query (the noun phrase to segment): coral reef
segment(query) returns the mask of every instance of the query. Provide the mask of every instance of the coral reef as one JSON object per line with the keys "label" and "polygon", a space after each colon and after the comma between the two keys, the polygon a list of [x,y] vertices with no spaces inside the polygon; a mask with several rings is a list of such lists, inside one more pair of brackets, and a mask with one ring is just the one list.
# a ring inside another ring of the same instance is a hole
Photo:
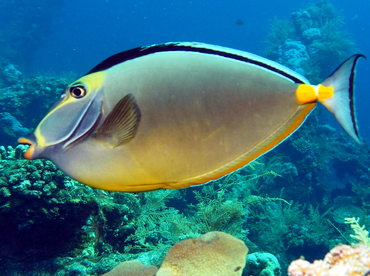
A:
{"label": "coral reef", "polygon": [[[134,259],[138,261],[120,266],[118,271],[148,269],[137,263],[159,266],[171,246],[185,239],[194,239],[209,231],[221,231],[232,235],[247,244],[250,251],[244,275],[278,275],[286,270],[290,261],[303,255],[308,262],[320,258],[336,244],[361,240],[366,236],[365,229],[370,227],[369,155],[362,148],[358,147],[344,134],[327,125],[320,111],[314,113],[298,131],[278,147],[239,171],[202,186],[176,191],[168,190],[137,194],[115,193],[94,190],[68,178],[50,162],[43,160],[28,161],[23,159],[24,146],[15,147],[16,137],[34,127],[69,82],[69,78],[43,77],[27,77],[9,62],[1,62],[0,67],[0,146],[0,185],[0,259],[3,275],[54,275],[59,276],[82,275],[97,275],[106,273],[121,262]],[[341,26],[341,18],[327,2],[321,1],[293,13],[290,21],[278,20],[274,23],[269,56],[286,61],[289,66],[302,73],[307,73],[312,81],[321,77],[326,69],[321,63],[327,49],[334,59],[340,58],[349,47],[347,42],[342,49],[328,43],[329,31]],[[366,250],[362,247],[341,247],[355,257],[357,250]],[[359,232],[351,236],[350,229],[343,219],[357,217],[346,221]]]}
{"label": "coral reef", "polygon": [[[319,178],[300,176],[304,162],[316,162],[315,159],[307,159],[305,155],[298,155],[297,159],[272,152],[255,162],[233,174],[203,186],[178,191],[166,190],[140,194],[112,193],[92,189],[73,181],[57,170],[52,163],[42,160],[30,161],[21,159],[26,146],[10,147],[0,147],[0,215],[3,222],[1,229],[4,240],[0,257],[3,263],[9,264],[6,271],[12,271],[21,266],[23,275],[28,271],[38,271],[36,267],[49,267],[48,272],[61,276],[73,273],[80,275],[92,275],[105,272],[118,263],[130,259],[137,259],[144,264],[159,265],[171,245],[184,239],[195,238],[208,231],[221,230],[231,234],[243,240],[253,252],[264,250],[277,256],[283,271],[292,257],[303,255],[310,260],[316,259],[334,245],[343,241],[327,219],[340,223],[336,227],[349,237],[344,224],[336,221],[334,215],[339,218],[352,212],[328,207],[336,197],[325,203],[323,198],[311,199],[312,205],[300,200],[296,192],[300,189],[297,180],[301,177],[303,193],[307,193],[307,183],[316,182]],[[288,142],[286,146],[292,151],[296,149]],[[328,172],[323,169],[317,172],[318,175]],[[359,153],[356,162],[362,160]],[[287,182],[297,184],[288,187]],[[328,133],[336,138],[336,133]],[[356,198],[353,193],[351,203]],[[7,217],[12,217],[12,222],[8,221]],[[364,211],[365,221],[368,213]],[[359,199],[356,204],[362,204]],[[367,164],[364,158],[363,165]]]}
{"label": "coral reef", "polygon": [[[8,147],[0,147],[0,243],[2,244],[0,252],[0,259],[3,264],[7,264],[7,268],[3,270],[4,274],[17,267],[22,267],[22,275],[31,270],[29,266],[33,263],[46,263],[52,258],[58,257],[60,264],[56,261],[48,265],[51,272],[55,272],[62,266],[65,270],[71,263],[70,257],[76,257],[97,256],[106,251],[112,252],[112,246],[105,245],[104,238],[110,238],[116,230],[116,217],[120,217],[121,224],[129,220],[132,215],[132,211],[116,203],[116,200],[106,194],[94,190],[76,182],[67,177],[54,166],[51,162],[43,160],[30,161],[26,160],[19,160],[24,152],[23,145],[16,148]],[[103,269],[105,264],[116,264],[114,257],[111,261],[101,260],[99,267],[90,266],[96,271]],[[72,268],[77,270],[75,261]],[[122,257],[117,260],[122,261]]]}
{"label": "coral reef", "polygon": [[[80,228],[84,225],[89,215],[98,206],[91,198],[93,194],[91,190],[85,189],[63,175],[50,161],[38,160],[33,162],[22,160],[15,161],[15,157],[19,158],[22,153],[23,148],[19,145],[16,149],[0,147],[1,156],[0,167],[1,176],[0,181],[0,241],[2,245],[1,258],[14,256],[34,259],[45,256],[52,256],[69,250],[68,241],[79,238]],[[69,223],[64,222],[68,219]],[[52,231],[53,235],[48,234]]]}
{"label": "coral reef", "polygon": [[339,62],[347,58],[354,45],[353,41],[349,39],[347,33],[343,30],[344,20],[340,13],[336,10],[332,4],[325,0],[321,0],[317,2],[309,4],[306,8],[293,11],[289,20],[274,19],[270,26],[270,31],[266,40],[267,45],[266,56],[304,75],[314,83],[318,83],[330,73]]}
{"label": "coral reef", "polygon": [[120,264],[111,271],[104,274],[104,276],[119,276],[129,275],[149,276],[153,275],[160,276],[194,276],[192,275],[205,276],[211,275],[218,276],[237,276],[242,274],[246,261],[246,256],[249,250],[242,241],[228,234],[221,232],[216,231],[209,232],[195,239],[188,239],[180,241],[170,248],[162,264],[157,272],[155,266],[146,266],[137,261],[127,261]]}
{"label": "coral reef", "polygon": [[121,263],[108,272],[103,274],[102,276],[153,276],[158,271],[157,267],[153,266],[147,266],[136,260],[131,260],[133,261],[126,261]]}
{"label": "coral reef", "polygon": [[296,41],[288,39],[277,49],[277,54],[279,57],[277,62],[282,63],[286,66],[303,75],[307,74],[306,73],[302,67],[301,63],[305,62],[309,62],[310,58],[309,53],[308,55],[307,47],[299,41]]}
{"label": "coral reef", "polygon": [[2,142],[6,142],[3,144],[10,144],[15,141],[16,141],[18,137],[24,136],[30,132],[30,129],[28,129],[22,126],[20,122],[13,116],[8,113],[9,112],[3,112],[5,113],[0,113],[0,135],[2,138]]}
{"label": "coral reef", "polygon": [[366,230],[364,225],[362,226],[359,225],[359,218],[356,218],[352,217],[350,218],[345,218],[345,223],[350,225],[355,234],[351,234],[350,237],[354,239],[357,242],[361,244],[363,244],[368,247],[370,247],[370,241],[369,232]]}
{"label": "coral reef", "polygon": [[221,276],[236,275],[241,275],[245,265],[248,249],[241,240],[237,239],[230,235],[220,232],[209,232],[196,239],[192,239],[184,240],[174,245],[169,251],[166,257],[156,275],[158,276],[195,275],[203,276],[210,275]]}
{"label": "coral reef", "polygon": [[360,276],[367,275],[370,268],[370,248],[364,245],[360,245],[353,247],[346,245],[339,245],[331,250],[325,257],[324,260],[316,261],[312,264],[302,259],[294,261],[291,264],[288,271],[290,276],[306,276],[310,275],[315,276],[333,275],[338,276]]}
{"label": "coral reef", "polygon": [[367,275],[370,270],[370,239],[368,235],[369,233],[364,226],[359,226],[359,219],[353,218],[346,218],[345,223],[350,225],[354,233],[349,236],[359,242],[351,246],[347,245],[339,245],[330,250],[323,260],[317,260],[311,264],[307,261],[303,259],[296,260],[291,263],[288,269],[289,276],[328,276],[360,276]]}
{"label": "coral reef", "polygon": [[266,276],[280,276],[281,274],[281,268],[279,263],[276,257],[273,255],[269,253],[265,252],[258,252],[247,255],[247,259],[246,268],[244,272],[245,275]]}
{"label": "coral reef", "polygon": [[[9,147],[0,147],[0,181],[0,204],[1,238],[2,248],[0,256],[2,262],[8,264],[5,272],[21,266],[23,275],[28,271],[38,271],[36,267],[48,266],[51,274],[58,275],[66,275],[73,272],[83,275],[106,272],[107,268],[134,255],[141,261],[158,265],[171,245],[183,239],[200,236],[209,229],[217,228],[224,229],[250,243],[246,238],[246,210],[242,203],[232,199],[232,195],[243,188],[234,186],[235,175],[207,186],[199,187],[196,194],[185,191],[162,191],[140,194],[110,193],[89,188],[70,179],[62,173],[50,162],[43,160],[30,161],[21,159],[26,146]],[[250,195],[245,202],[251,206],[280,200],[264,198]],[[250,177],[251,186],[259,179],[271,177],[271,172],[260,176],[256,173]],[[187,206],[188,210],[178,207],[185,206],[188,199],[195,204]],[[127,253],[125,255],[115,255],[115,252]],[[244,180],[240,185],[247,184],[248,180]],[[12,217],[12,222],[7,221],[7,217]],[[204,199],[208,205],[204,205]]]}
{"label": "coral reef", "polygon": [[18,137],[23,134],[30,131],[44,115],[48,109],[55,101],[70,81],[66,78],[42,77],[26,77],[11,64],[4,62],[2,67],[0,64],[0,127],[0,145],[15,145]]}

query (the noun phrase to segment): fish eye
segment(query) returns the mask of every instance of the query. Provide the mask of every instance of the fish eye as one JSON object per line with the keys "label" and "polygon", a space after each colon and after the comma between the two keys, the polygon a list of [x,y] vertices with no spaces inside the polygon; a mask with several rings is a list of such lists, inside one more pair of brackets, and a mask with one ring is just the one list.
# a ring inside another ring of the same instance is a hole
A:
{"label": "fish eye", "polygon": [[75,98],[81,98],[85,96],[86,94],[86,90],[84,86],[80,84],[76,84],[72,86],[71,86],[69,90],[71,96]]}

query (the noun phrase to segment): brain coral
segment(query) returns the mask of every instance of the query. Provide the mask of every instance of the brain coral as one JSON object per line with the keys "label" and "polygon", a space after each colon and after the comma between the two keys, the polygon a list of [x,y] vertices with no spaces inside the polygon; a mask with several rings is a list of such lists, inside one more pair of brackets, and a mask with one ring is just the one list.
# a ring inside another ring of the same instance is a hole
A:
{"label": "brain coral", "polygon": [[228,234],[215,231],[204,234],[200,238],[183,240],[174,245],[169,251],[156,276],[206,276],[210,275],[215,276],[239,276],[241,275],[246,262],[246,256],[248,252],[248,249],[242,241]]}

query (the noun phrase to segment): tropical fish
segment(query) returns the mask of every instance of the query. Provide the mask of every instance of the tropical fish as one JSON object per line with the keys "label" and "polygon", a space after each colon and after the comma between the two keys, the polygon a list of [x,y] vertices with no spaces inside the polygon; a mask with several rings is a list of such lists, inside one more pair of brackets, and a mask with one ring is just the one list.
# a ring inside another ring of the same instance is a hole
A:
{"label": "tropical fish", "polygon": [[246,52],[200,43],[168,43],[137,48],[113,55],[99,64],[85,75],[68,86],[61,97],[29,137],[19,139],[19,143],[31,145],[25,154],[26,159],[46,158],[50,160],[69,176],[91,187],[113,191],[136,192],[160,189],[177,189],[205,183],[230,173],[244,166],[281,143],[299,127],[319,102],[328,108],[347,132],[357,143],[361,144],[356,123],[353,98],[355,69],[358,59],[363,56],[358,54],[349,58],[331,75],[319,85],[311,85],[307,79],[295,72],[270,60]]}

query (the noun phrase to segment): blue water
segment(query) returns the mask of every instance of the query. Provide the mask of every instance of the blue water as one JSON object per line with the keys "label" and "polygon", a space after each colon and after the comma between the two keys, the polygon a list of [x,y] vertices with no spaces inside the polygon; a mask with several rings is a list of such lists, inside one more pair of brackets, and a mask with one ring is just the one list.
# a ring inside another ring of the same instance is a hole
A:
{"label": "blue water", "polygon": [[[50,12],[55,2],[62,2],[62,8],[57,8],[57,12],[53,11],[51,17],[44,16],[31,20],[36,13],[28,12],[32,8],[42,5],[48,0],[18,0],[12,2],[23,3],[22,16],[28,17],[30,22],[47,25],[53,20],[52,29],[45,36],[45,40],[38,46],[30,46],[29,53],[30,57],[25,68],[20,68],[25,74],[38,76],[42,74],[60,76],[72,71],[78,76],[85,74],[93,67],[104,59],[116,53],[135,47],[174,41],[194,41],[220,45],[263,55],[266,46],[264,42],[269,31],[269,25],[275,16],[280,19],[288,19],[294,9],[305,8],[312,0],[301,1],[241,0],[218,1],[212,0],[181,0],[167,1],[145,0],[138,1],[126,0],[50,0]],[[362,0],[331,0],[333,6],[343,14],[345,23],[343,28],[356,43],[353,53],[361,53],[370,56],[370,21],[368,15],[370,8],[370,2]],[[370,145],[370,125],[369,106],[370,100],[368,80],[370,75],[370,62],[361,60],[358,66],[356,85],[356,109],[360,134],[368,146]],[[355,162],[333,161],[327,166],[331,173],[323,172],[322,183],[328,182],[329,190],[340,190],[344,193],[351,193],[350,185],[345,185],[353,180],[360,181],[358,164]],[[308,198],[312,197],[312,202],[321,201],[322,190],[312,191],[317,185],[312,187],[317,176],[312,176],[312,181],[302,182],[310,178],[302,170],[293,179],[281,177],[272,184],[282,187],[287,183],[293,187],[298,183],[303,190],[292,189],[298,203],[306,192]],[[296,157],[289,150],[285,152],[298,169],[303,168],[306,164],[298,163],[302,160],[316,160],[317,155],[314,151],[297,153]],[[0,0],[0,47],[2,30],[8,24],[12,24],[12,16],[19,16],[1,8],[12,1]],[[330,113],[325,112],[330,124],[339,130],[343,131]],[[32,29],[38,26],[30,24],[23,27],[25,41]],[[365,171],[360,183],[365,183],[368,178]],[[343,61],[339,60],[330,66],[334,69]],[[285,142],[278,150],[290,149]],[[280,190],[289,193],[289,187]],[[38,109],[37,103],[31,107]],[[352,195],[347,196],[351,199],[356,198]],[[337,194],[332,198],[340,198]],[[315,163],[310,161],[307,166]],[[293,231],[298,229],[293,227]]]}
{"label": "blue water", "polygon": [[[80,75],[85,73],[100,61],[113,54],[134,47],[173,41],[197,41],[226,46],[251,52],[261,54],[264,47],[263,43],[269,28],[269,24],[274,17],[287,19],[294,9],[303,8],[312,1],[271,1],[267,0],[255,1],[238,0],[224,1],[154,1],[84,0],[76,1],[66,0],[64,6],[54,23],[54,32],[46,41],[43,47],[37,51],[33,69],[37,71],[67,72],[72,71]],[[370,23],[368,16],[370,4],[360,0],[350,1],[337,0],[331,1],[337,10],[341,11],[345,18],[345,29],[355,41],[359,52],[370,55],[370,41],[369,37]],[[356,90],[357,114],[361,133],[364,138],[370,140],[370,119],[368,115],[368,106],[369,100],[367,79],[370,74],[370,64],[361,60],[359,67]],[[242,20],[244,24],[240,25],[236,24],[236,20]],[[333,65],[334,69],[341,61]]]}

